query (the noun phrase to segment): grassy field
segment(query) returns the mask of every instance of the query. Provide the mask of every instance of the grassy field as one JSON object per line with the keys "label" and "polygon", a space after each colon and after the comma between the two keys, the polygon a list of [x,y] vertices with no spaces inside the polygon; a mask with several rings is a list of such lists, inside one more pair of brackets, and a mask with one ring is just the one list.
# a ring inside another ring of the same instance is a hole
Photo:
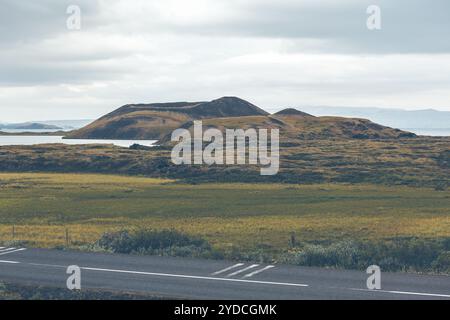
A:
{"label": "grassy field", "polygon": [[0,173],[0,241],[21,240],[27,241],[29,246],[52,247],[66,244],[65,229],[69,232],[70,246],[76,247],[94,242],[106,231],[145,227],[157,229],[171,228],[205,238],[217,249],[226,250],[235,247],[249,250],[263,246],[275,250],[287,248],[290,235],[294,232],[298,241],[327,242],[347,239],[370,240],[415,236],[430,239],[450,236],[450,196],[448,192],[402,186],[325,184],[311,185],[267,184],[207,184],[189,185],[170,180],[111,175],[31,173]]}

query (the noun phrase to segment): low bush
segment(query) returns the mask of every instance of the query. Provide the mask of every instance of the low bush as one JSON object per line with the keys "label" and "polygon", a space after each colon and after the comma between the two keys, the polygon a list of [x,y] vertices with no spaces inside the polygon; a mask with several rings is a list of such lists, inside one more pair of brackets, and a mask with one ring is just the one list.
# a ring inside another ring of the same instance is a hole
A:
{"label": "low bush", "polygon": [[412,238],[396,238],[376,242],[364,241],[342,241],[328,245],[316,244],[304,244],[290,250],[282,255],[281,261],[287,263],[308,266],[333,267],[352,269],[363,269],[373,264],[380,266],[382,270],[389,271],[429,271],[448,272],[450,269],[450,251],[447,251],[450,243],[450,238],[432,240]]}
{"label": "low bush", "polygon": [[435,271],[446,273],[450,273],[450,251],[444,251],[446,252],[442,252],[433,263],[433,267]]}
{"label": "low bush", "polygon": [[174,230],[165,230],[159,231],[146,229],[142,229],[134,232],[130,232],[126,230],[110,233],[105,233],[94,245],[94,247],[116,253],[133,254],[163,255],[191,257],[221,258],[220,254],[212,249],[211,245],[206,240],[199,238],[184,234]]}

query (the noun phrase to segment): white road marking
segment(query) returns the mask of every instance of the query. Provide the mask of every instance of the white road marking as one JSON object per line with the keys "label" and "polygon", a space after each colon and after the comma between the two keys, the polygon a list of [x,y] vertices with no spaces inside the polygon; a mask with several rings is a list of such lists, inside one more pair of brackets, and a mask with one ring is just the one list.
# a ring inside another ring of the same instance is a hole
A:
{"label": "white road marking", "polygon": [[1,247],[3,248],[0,248],[1,249],[0,252],[3,252],[13,250],[16,248],[14,247],[7,248]]}
{"label": "white road marking", "polygon": [[145,275],[166,277],[181,278],[194,279],[205,280],[222,281],[235,282],[248,283],[261,284],[274,285],[285,286],[306,287],[310,286],[306,284],[293,283],[281,282],[261,281],[251,280],[238,279],[222,278],[214,277],[196,276],[176,274],[154,273],[148,272],[134,271],[124,270],[108,269],[85,267],[81,267],[81,269],[86,270],[104,272],[123,273]]}
{"label": "white road marking", "polygon": [[252,272],[248,274],[243,276],[243,278],[248,278],[265,271],[269,269],[276,267],[272,265],[269,265],[263,268]]}
{"label": "white road marking", "polygon": [[19,248],[21,249],[11,250],[13,251],[2,252],[1,251],[0,256],[3,255],[9,254],[12,253],[22,251],[27,249],[25,248]]}
{"label": "white road marking", "polygon": [[44,264],[40,263],[26,263],[29,265],[45,267],[62,268],[66,268],[67,270],[67,266],[61,265]]}
{"label": "white road marking", "polygon": [[417,295],[426,296],[444,297],[450,298],[450,295],[443,294],[425,293],[413,292],[395,291],[388,291],[386,292],[397,294]]}
{"label": "white road marking", "polygon": [[233,269],[244,265],[243,263],[240,263],[233,265],[224,269],[220,270],[216,272],[212,273],[212,275],[217,275],[228,271]]}
{"label": "white road marking", "polygon": [[396,294],[411,295],[428,296],[439,297],[443,297],[450,298],[450,295],[446,294],[429,293],[413,292],[404,291],[386,290],[380,290],[360,289],[352,288],[349,290],[363,291],[374,292],[387,293]]}
{"label": "white road marking", "polygon": [[256,267],[260,265],[257,264],[252,264],[254,265],[251,265],[247,267],[236,271],[232,273],[227,275],[227,277],[231,277],[239,274]]}
{"label": "white road marking", "polygon": [[0,260],[0,263],[16,264],[18,264],[21,262],[13,261]]}
{"label": "white road marking", "polygon": [[[158,273],[126,270],[114,269],[109,269],[86,267],[81,267],[81,269],[92,271],[131,274],[155,276],[165,277],[180,278],[205,280],[234,282],[243,283],[258,284],[301,287],[309,287],[308,284],[293,283],[285,282],[261,281],[255,280],[239,279],[212,277],[177,274]],[[375,293],[377,292],[395,294],[412,295],[436,297],[450,298],[450,294],[415,292],[388,290],[374,290],[354,288],[340,288],[343,289],[361,291],[367,291]],[[248,277],[274,267],[275,266],[270,265],[245,275],[244,278]],[[66,266],[58,265],[31,263],[25,263],[31,265],[64,268]],[[233,274],[238,274],[260,265],[256,264],[237,271]],[[0,260],[0,263],[17,264],[22,263],[17,261]],[[26,248],[21,248],[19,249],[2,253],[0,255],[26,250]],[[244,265],[242,264],[238,264],[231,267],[235,268]],[[15,248],[7,248],[11,250]]]}

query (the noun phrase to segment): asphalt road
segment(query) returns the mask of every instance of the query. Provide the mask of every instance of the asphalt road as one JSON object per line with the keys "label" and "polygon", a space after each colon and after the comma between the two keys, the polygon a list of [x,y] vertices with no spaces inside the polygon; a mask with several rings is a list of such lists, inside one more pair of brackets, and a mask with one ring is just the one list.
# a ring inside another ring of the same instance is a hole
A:
{"label": "asphalt road", "polygon": [[14,248],[0,248],[0,281],[28,284],[56,286],[65,288],[68,275],[66,271],[68,266],[77,264],[81,269],[81,288],[93,288],[119,291],[151,293],[175,298],[198,299],[280,299],[284,300],[301,299],[450,299],[450,276],[426,275],[381,272],[381,290],[370,290],[365,286],[368,276],[365,272],[279,265],[258,264],[254,263],[151,256],[135,256],[38,249]]}

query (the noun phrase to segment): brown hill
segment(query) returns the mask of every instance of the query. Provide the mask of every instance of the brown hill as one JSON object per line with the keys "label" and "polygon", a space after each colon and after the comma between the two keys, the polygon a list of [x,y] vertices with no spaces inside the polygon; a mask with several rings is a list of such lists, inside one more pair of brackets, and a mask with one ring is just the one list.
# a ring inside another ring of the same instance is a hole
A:
{"label": "brown hill", "polygon": [[294,108],[287,108],[285,109],[284,109],[275,113],[274,115],[277,116],[297,116],[310,117],[314,117],[313,115],[300,111]]}
{"label": "brown hill", "polygon": [[159,139],[175,129],[180,127],[186,122],[198,119],[203,119],[223,117],[233,117],[250,116],[267,115],[268,113],[254,105],[244,100],[234,97],[224,97],[208,102],[181,102],[169,103],[135,104],[125,105],[82,128],[72,132],[65,138],[128,139]]}
{"label": "brown hill", "polygon": [[366,119],[337,117],[309,117],[293,115],[277,115],[276,118],[284,122],[287,126],[285,130],[288,136],[292,138],[309,139],[332,139],[336,138],[359,139],[391,139],[415,137],[415,134],[408,132],[380,125]]}
{"label": "brown hill", "polygon": [[214,127],[223,130],[227,128],[239,128],[243,129],[254,128],[279,128],[282,139],[333,139],[337,138],[354,139],[393,139],[416,136],[412,133],[376,124],[366,119],[335,117],[316,117],[292,108],[286,109],[271,115],[254,105],[244,100],[234,97],[224,97],[210,102],[182,102],[168,103],[136,104],[126,105],[104,116],[85,127],[70,133],[66,138],[127,139],[156,139],[163,143],[169,142],[172,131],[178,128],[185,128],[192,129],[193,120],[202,120],[205,128]]}
{"label": "brown hill", "polygon": [[[337,117],[316,117],[312,116],[308,117],[295,115],[275,115],[265,116],[252,116],[203,119],[202,124],[205,130],[208,128],[216,128],[223,132],[226,128],[231,129],[279,129],[280,135],[280,140],[285,142],[300,139],[304,140],[319,139],[393,139],[415,137],[415,134],[397,129],[395,129],[377,124],[365,119]],[[170,132],[160,140],[161,144],[170,143],[171,133]],[[193,135],[193,122],[189,121],[182,126],[189,130]]]}

